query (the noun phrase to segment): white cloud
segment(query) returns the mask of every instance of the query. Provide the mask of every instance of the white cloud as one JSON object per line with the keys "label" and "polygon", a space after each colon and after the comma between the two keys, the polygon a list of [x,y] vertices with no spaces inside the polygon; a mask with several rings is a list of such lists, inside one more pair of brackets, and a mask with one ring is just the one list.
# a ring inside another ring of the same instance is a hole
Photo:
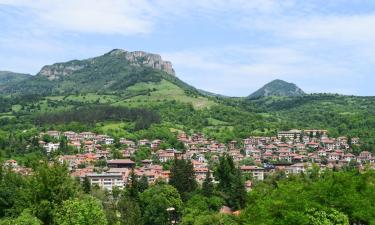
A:
{"label": "white cloud", "polygon": [[153,27],[152,15],[154,11],[152,10],[147,2],[142,0],[99,0],[95,1],[87,0],[66,0],[62,1],[58,0],[18,0],[12,1],[4,0],[0,0],[0,4],[11,6],[18,7],[30,15],[29,22],[36,26],[57,32],[62,31],[98,33],[121,34],[129,35],[150,33]]}
{"label": "white cloud", "polygon": [[208,48],[192,49],[179,52],[167,52],[161,54],[166,58],[172,61],[179,77],[199,88],[214,92],[235,96],[244,96],[249,94],[268,82],[274,79],[284,79],[291,82],[295,82],[308,92],[319,92],[321,89],[321,83],[324,82],[326,91],[335,92],[337,89],[334,84],[339,80],[344,81],[349,78],[353,72],[353,68],[349,65],[343,66],[341,62],[327,61],[323,58],[318,58],[313,56],[294,46],[284,47],[236,46],[218,48]]}

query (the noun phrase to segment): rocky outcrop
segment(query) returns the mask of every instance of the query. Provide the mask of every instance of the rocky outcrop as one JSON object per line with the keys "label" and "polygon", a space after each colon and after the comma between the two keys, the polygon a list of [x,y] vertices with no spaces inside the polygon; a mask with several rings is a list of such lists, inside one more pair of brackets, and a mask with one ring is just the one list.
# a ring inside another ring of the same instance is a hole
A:
{"label": "rocky outcrop", "polygon": [[79,65],[62,63],[58,63],[56,64],[44,66],[40,71],[39,74],[40,75],[47,77],[49,80],[53,80],[58,78],[62,76],[67,76],[72,74],[76,71],[84,68],[86,66],[82,65]]}
{"label": "rocky outcrop", "polygon": [[172,62],[162,60],[161,56],[156,54],[146,53],[148,52],[138,51],[130,52],[120,49],[115,49],[108,53],[108,54],[112,55],[116,55],[122,57],[128,61],[131,65],[136,66],[145,66],[164,71],[165,72],[169,74],[174,76],[175,72],[172,66]]}

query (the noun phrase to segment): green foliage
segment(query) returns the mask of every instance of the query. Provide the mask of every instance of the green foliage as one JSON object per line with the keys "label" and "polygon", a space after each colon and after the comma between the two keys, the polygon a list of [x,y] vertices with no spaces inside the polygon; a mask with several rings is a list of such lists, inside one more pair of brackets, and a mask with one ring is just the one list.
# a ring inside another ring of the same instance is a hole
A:
{"label": "green foliage", "polygon": [[172,165],[170,170],[171,172],[169,182],[169,184],[173,186],[177,189],[183,200],[187,199],[189,194],[193,192],[197,187],[197,181],[196,183],[194,168],[190,160],[180,159],[175,158]]}
{"label": "green foliage", "polygon": [[239,168],[236,168],[233,161],[233,158],[227,154],[219,158],[219,164],[216,169],[215,173],[215,177],[219,182],[218,189],[222,194],[226,201],[229,206],[234,209],[238,209],[242,208],[245,204],[246,200],[246,193],[244,181]]}
{"label": "green foliage", "polygon": [[322,173],[320,177],[296,176],[268,183],[259,184],[249,195],[249,200],[246,208],[241,215],[242,219],[249,224],[344,224],[348,224],[348,218],[351,224],[371,224],[375,222],[374,206],[370,203],[375,200],[374,187],[375,175],[373,171],[365,171],[363,174],[356,171],[349,171],[333,172],[327,171]]}
{"label": "green foliage", "polygon": [[31,213],[30,210],[25,209],[17,218],[12,218],[0,219],[0,225],[42,225],[42,222]]}
{"label": "green foliage", "polygon": [[349,225],[349,221],[348,217],[344,214],[333,209],[329,210],[328,212],[324,211],[318,211],[313,209],[308,213],[310,213],[308,217],[309,217],[310,223],[312,225]]}
{"label": "green foliage", "polygon": [[72,198],[77,197],[79,193],[79,187],[69,175],[67,168],[57,164],[50,165],[46,164],[42,164],[36,169],[35,174],[27,183],[26,190],[20,193],[19,199],[16,203],[15,210],[20,210],[28,207],[34,211],[36,216],[44,222],[44,224],[51,224],[52,222],[54,210],[60,206],[66,200]]}
{"label": "green foliage", "polygon": [[54,217],[54,223],[60,225],[106,225],[107,223],[102,207],[99,201],[91,197],[87,197],[82,199],[76,199],[68,200],[64,201],[61,207],[56,210]]}
{"label": "green foliage", "polygon": [[130,197],[125,195],[120,200],[118,204],[119,211],[121,215],[120,222],[121,225],[142,225],[143,223],[142,215],[140,207],[138,201],[135,200]]}
{"label": "green foliage", "polygon": [[135,122],[135,130],[139,130],[147,128],[153,123],[159,123],[160,119],[159,115],[152,111],[145,109],[134,109],[122,107],[104,106],[87,107],[79,108],[74,110],[59,112],[43,114],[39,115],[35,119],[36,124],[40,125],[47,124],[57,124],[74,122],[78,122],[86,124],[94,124],[101,121],[120,121]]}
{"label": "green foliage", "polygon": [[202,184],[202,194],[206,197],[211,197],[213,195],[214,191],[214,185],[212,179],[210,170],[208,168],[208,171],[207,171],[205,179]]}
{"label": "green foliage", "polygon": [[186,203],[184,209],[181,224],[186,225],[190,225],[196,224],[197,218],[202,217],[204,217],[205,220],[207,215],[211,216],[218,212],[218,211],[224,203],[224,200],[218,197],[210,197],[210,198],[200,195],[193,195]]}
{"label": "green foliage", "polygon": [[151,187],[142,193],[140,195],[141,207],[143,214],[145,225],[165,225],[170,224],[169,220],[171,216],[166,210],[173,207],[175,211],[173,212],[177,215],[181,214],[183,204],[178,191],[174,187],[169,185],[160,184]]}

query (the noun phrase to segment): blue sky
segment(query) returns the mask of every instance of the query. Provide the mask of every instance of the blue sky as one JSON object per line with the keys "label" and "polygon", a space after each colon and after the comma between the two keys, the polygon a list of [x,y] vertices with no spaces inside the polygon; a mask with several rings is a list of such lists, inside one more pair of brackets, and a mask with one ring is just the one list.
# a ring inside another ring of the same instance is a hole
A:
{"label": "blue sky", "polygon": [[317,0],[313,1],[281,0],[99,0],[0,0],[0,70],[6,70],[36,74],[43,65],[74,59],[81,59],[101,55],[115,48],[120,48],[131,51],[140,50],[161,54],[164,59],[172,61],[178,77],[198,88],[217,93],[234,96],[246,96],[269,81],[277,78],[296,83],[307,92],[326,92],[359,95],[375,95],[375,77],[373,73],[375,66],[375,0]]}

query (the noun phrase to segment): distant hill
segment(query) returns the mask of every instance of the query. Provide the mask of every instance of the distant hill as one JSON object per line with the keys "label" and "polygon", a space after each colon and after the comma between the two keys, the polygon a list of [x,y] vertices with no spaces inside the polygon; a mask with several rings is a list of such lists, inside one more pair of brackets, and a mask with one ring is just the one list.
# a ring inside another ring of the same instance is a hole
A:
{"label": "distant hill", "polygon": [[248,96],[248,98],[253,99],[264,97],[277,96],[290,97],[301,96],[305,95],[305,92],[296,85],[292,83],[289,83],[285,81],[277,79],[267,84],[252,94]]}
{"label": "distant hill", "polygon": [[16,73],[8,71],[0,71],[0,85],[3,85],[12,83],[21,81],[32,77],[28,74]]}

